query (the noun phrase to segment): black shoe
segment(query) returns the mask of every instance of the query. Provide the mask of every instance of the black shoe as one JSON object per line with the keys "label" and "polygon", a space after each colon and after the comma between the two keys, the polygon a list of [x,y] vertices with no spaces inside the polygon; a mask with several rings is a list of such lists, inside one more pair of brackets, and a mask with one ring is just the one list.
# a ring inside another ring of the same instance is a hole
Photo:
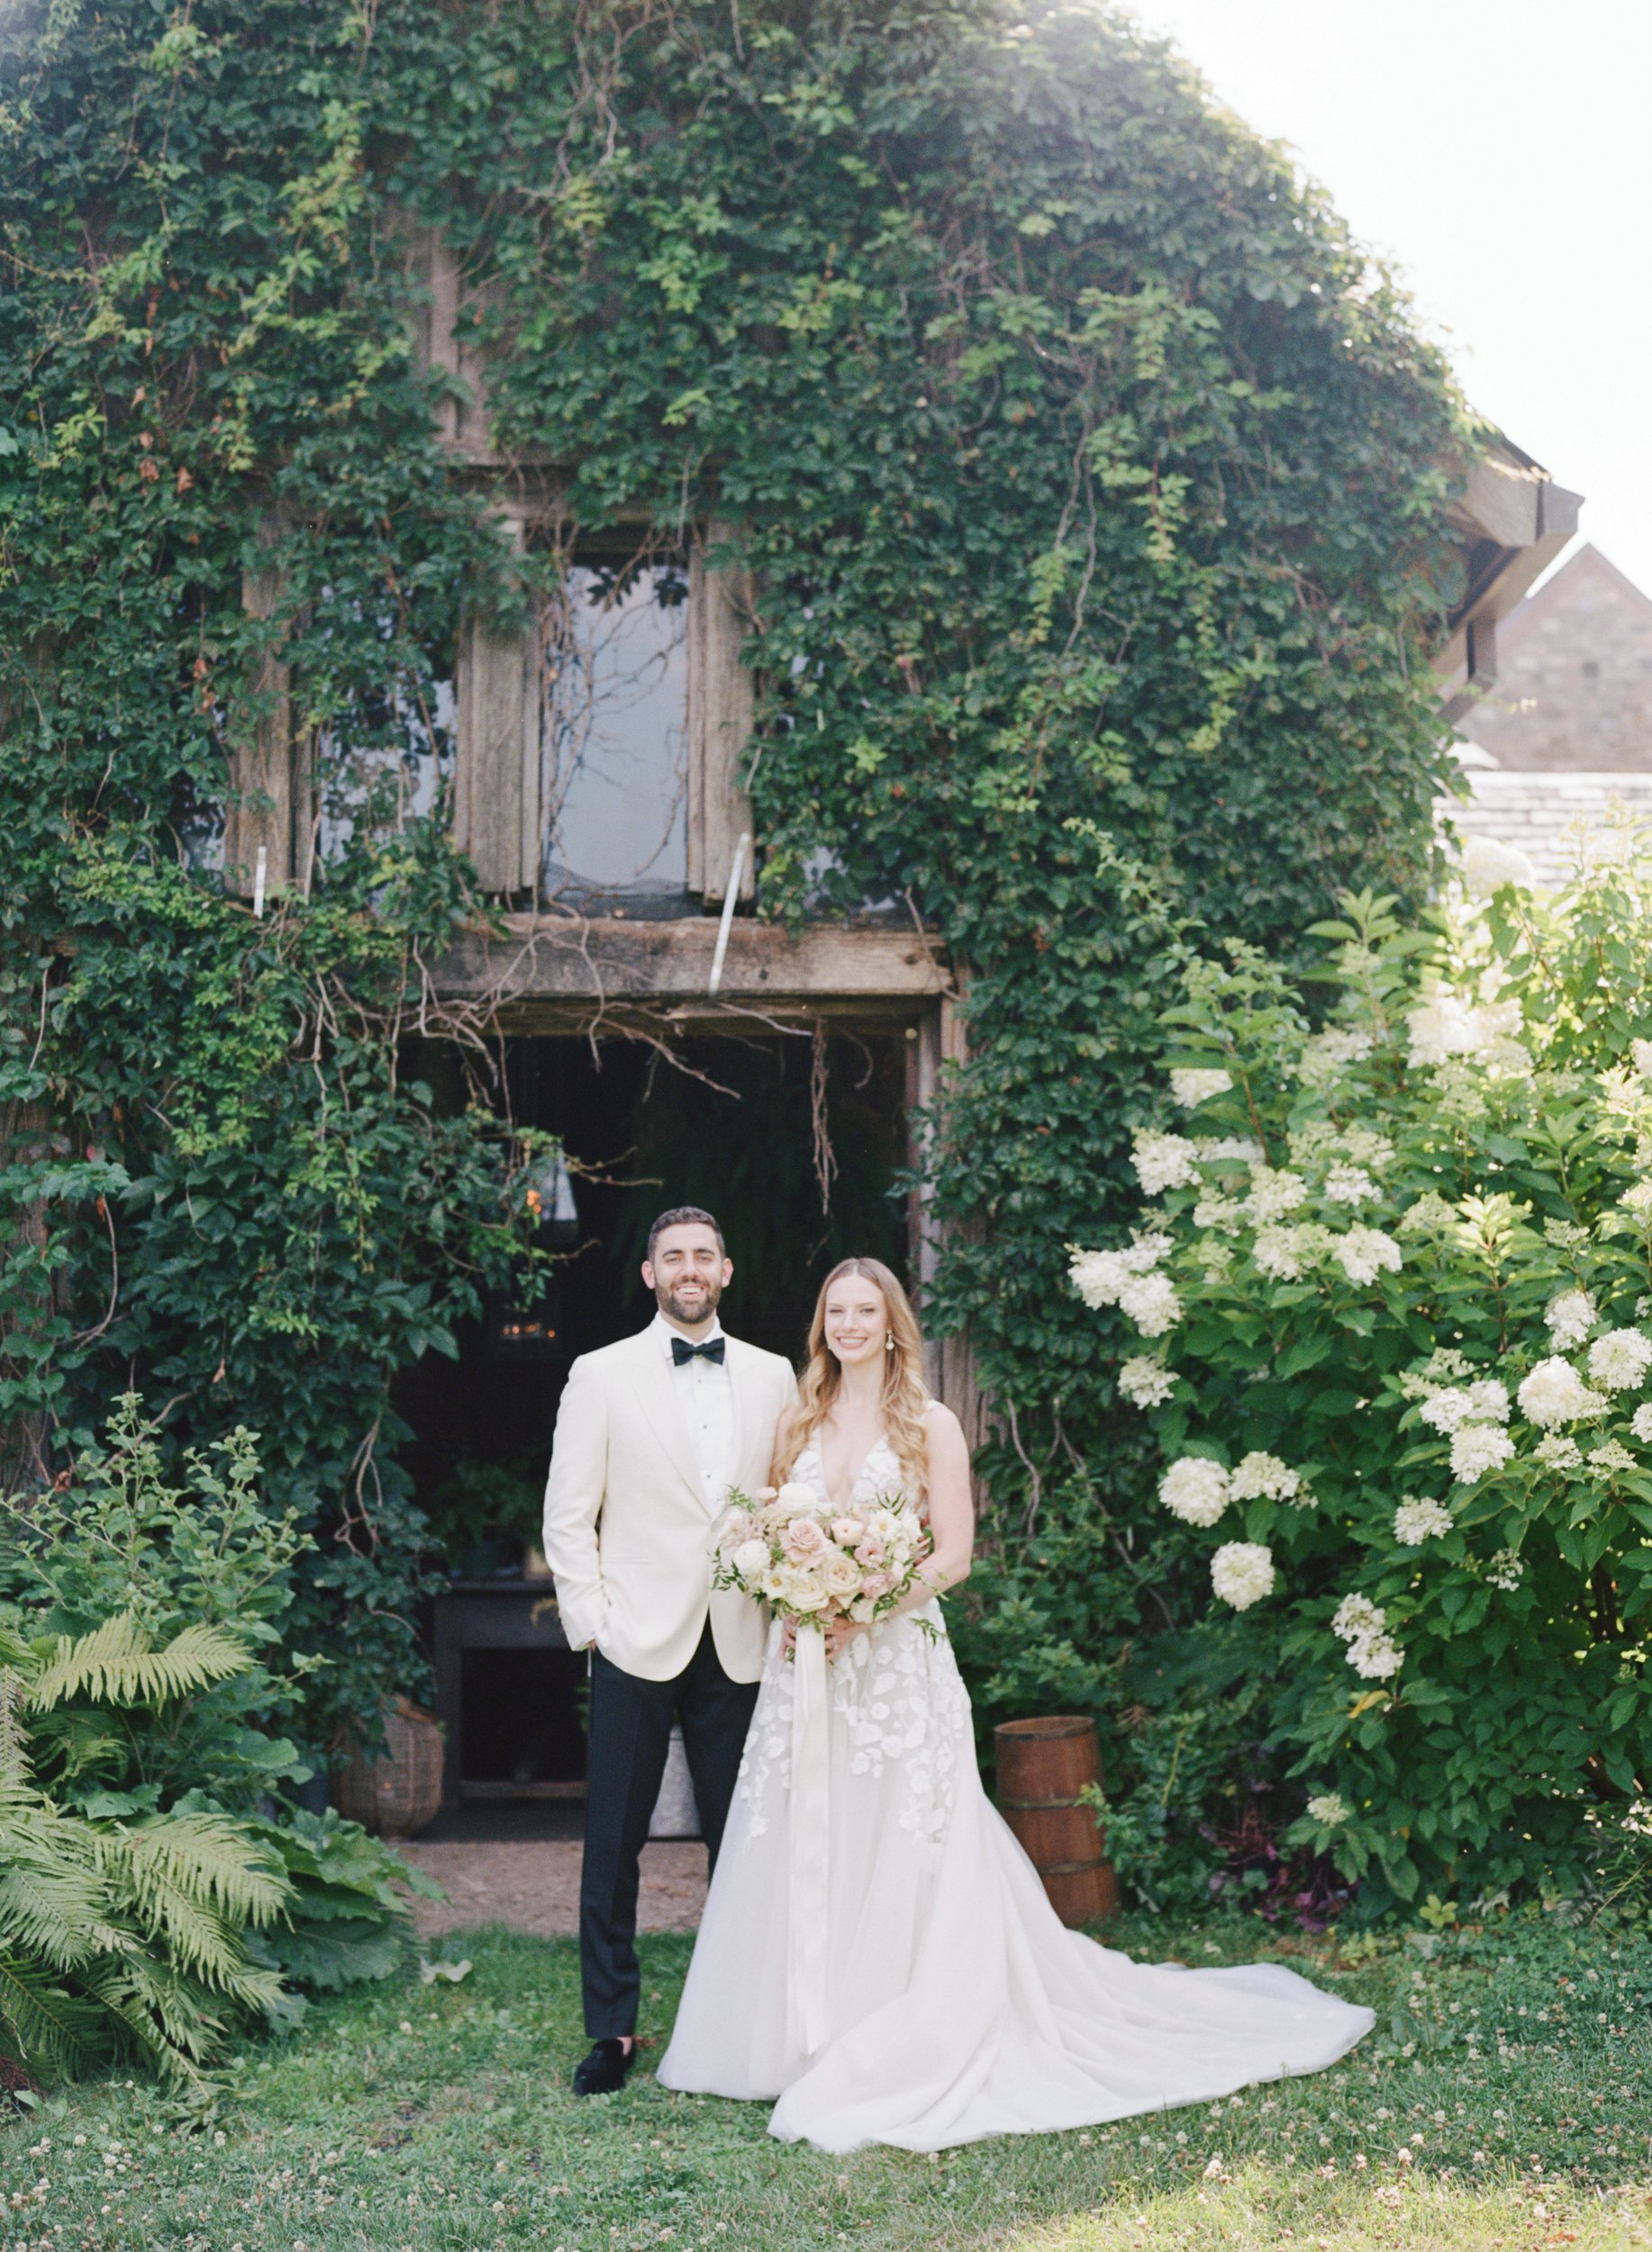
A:
{"label": "black shoe", "polygon": [[628,2049],[620,2038],[599,2039],[576,2069],[573,2077],[574,2093],[578,2096],[606,2094],[622,2089],[638,2054],[634,2041]]}

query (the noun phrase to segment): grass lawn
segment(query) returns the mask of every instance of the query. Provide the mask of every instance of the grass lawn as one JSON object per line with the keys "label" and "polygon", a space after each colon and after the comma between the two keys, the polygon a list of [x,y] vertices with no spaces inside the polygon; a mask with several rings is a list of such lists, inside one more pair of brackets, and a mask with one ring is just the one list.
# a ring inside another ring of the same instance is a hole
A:
{"label": "grass lawn", "polygon": [[[735,2252],[735,2247],[1003,2247],[1005,2252],[1170,2252],[1170,2247],[1652,2247],[1652,1939],[1520,1922],[1438,1940],[1419,1933],[1349,1965],[1334,1948],[1233,1920],[1187,1928],[1137,1917],[1108,1935],[1134,1952],[1202,1963],[1283,1957],[1380,2011],[1379,2030],[1332,2073],[1080,2134],[992,2140],[930,2159],[876,2149],[838,2159],[768,2139],[764,2108],[668,2094],[643,2070],[619,2097],[576,2103],[567,2082],[581,2042],[575,1946],[493,1933],[465,1938],[475,1968],[460,1984],[404,1980],[315,2007],[299,2036],[248,2055],[236,2093],[204,2128],[186,2122],[154,2087],[116,2081],[53,2097],[0,2133],[0,2252],[168,2247],[182,2252],[348,2252],[544,2247],[547,2252]],[[667,2030],[690,1942],[662,1937],[645,1942],[646,2032]]]}

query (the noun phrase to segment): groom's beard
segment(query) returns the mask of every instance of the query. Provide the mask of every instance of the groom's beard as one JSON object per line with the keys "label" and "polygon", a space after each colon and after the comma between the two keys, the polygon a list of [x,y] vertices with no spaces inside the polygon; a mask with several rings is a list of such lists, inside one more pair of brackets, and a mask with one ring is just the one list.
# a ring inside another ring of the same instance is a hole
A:
{"label": "groom's beard", "polygon": [[687,1326],[695,1325],[710,1319],[716,1312],[722,1294],[722,1284],[712,1282],[695,1289],[685,1297],[682,1285],[657,1292],[657,1302],[662,1312],[674,1321]]}

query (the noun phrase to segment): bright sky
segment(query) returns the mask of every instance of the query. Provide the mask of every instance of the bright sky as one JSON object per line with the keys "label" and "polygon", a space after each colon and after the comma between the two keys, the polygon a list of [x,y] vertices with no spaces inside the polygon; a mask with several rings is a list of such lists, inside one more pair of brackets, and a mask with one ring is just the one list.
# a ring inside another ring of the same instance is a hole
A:
{"label": "bright sky", "polygon": [[1130,0],[1130,11],[1146,29],[1168,35],[1231,109],[1266,137],[1287,142],[1301,167],[1325,186],[1354,232],[1400,271],[1428,328],[1446,342],[1467,396],[1562,484],[1586,495],[1582,533],[1652,594],[1652,294],[1647,239],[1652,226],[1652,6],[1647,0]]}

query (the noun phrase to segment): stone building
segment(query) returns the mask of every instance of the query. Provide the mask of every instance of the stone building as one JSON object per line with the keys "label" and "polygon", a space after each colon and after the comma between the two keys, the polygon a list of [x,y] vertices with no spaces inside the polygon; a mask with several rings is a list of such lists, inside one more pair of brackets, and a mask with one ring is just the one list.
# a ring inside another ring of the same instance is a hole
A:
{"label": "stone building", "polygon": [[1542,883],[1558,885],[1608,839],[1617,821],[1652,825],[1652,600],[1594,547],[1584,545],[1540,587],[1505,613],[1496,628],[1495,674],[1475,702],[1457,714],[1470,802],[1441,809],[1461,837],[1486,836],[1524,852]]}
{"label": "stone building", "polygon": [[1497,678],[1459,722],[1463,733],[1504,769],[1557,771],[1652,771],[1652,601],[1593,546],[1584,544],[1534,594],[1528,596],[1501,622]]}

